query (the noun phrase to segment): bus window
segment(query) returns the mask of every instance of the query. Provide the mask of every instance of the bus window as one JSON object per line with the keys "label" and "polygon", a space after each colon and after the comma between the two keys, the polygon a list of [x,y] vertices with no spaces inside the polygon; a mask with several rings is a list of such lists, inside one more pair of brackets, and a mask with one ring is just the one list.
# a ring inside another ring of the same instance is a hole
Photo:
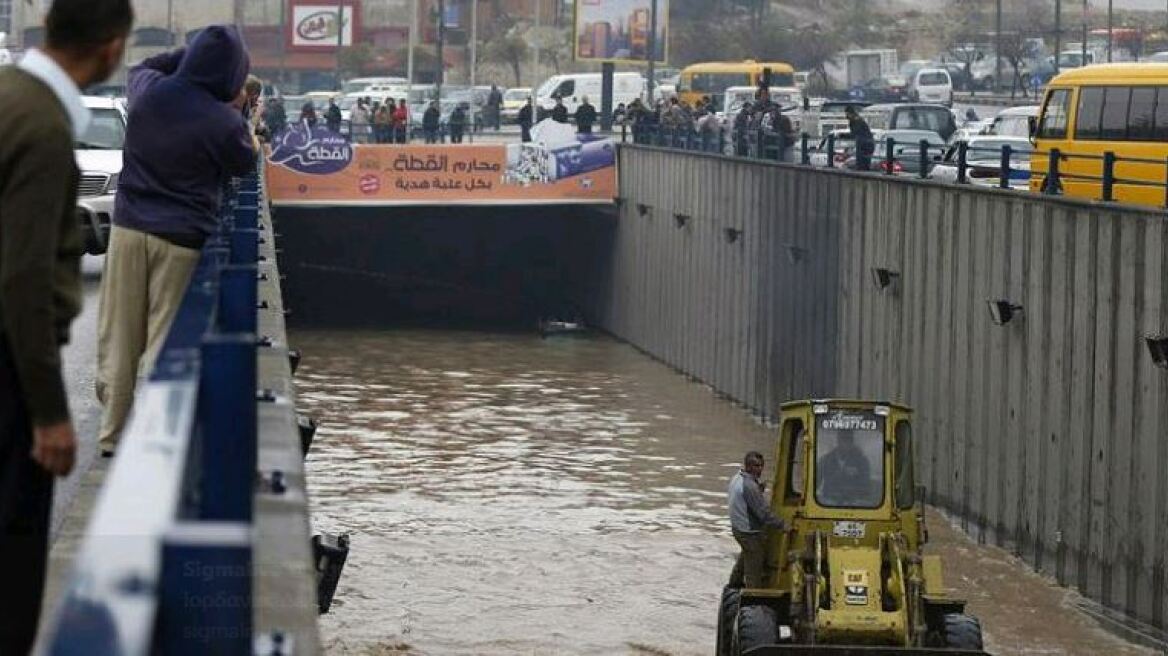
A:
{"label": "bus window", "polygon": [[1128,139],[1136,141],[1150,141],[1154,139],[1154,118],[1156,107],[1156,87],[1137,87],[1132,89],[1130,105],[1128,113]]}
{"label": "bus window", "polygon": [[1099,87],[1086,87],[1080,89],[1075,132],[1075,139],[1100,139],[1101,125],[1103,111],[1104,89]]}
{"label": "bus window", "polygon": [[1157,141],[1168,141],[1168,87],[1159,87],[1157,90],[1157,100],[1154,112],[1154,132],[1152,140]]}
{"label": "bus window", "polygon": [[1128,113],[1131,91],[1131,87],[1107,87],[1105,92],[1100,134],[1101,139],[1114,141],[1127,139],[1127,125]]}
{"label": "bus window", "polygon": [[1037,135],[1039,138],[1054,139],[1065,139],[1067,135],[1067,121],[1069,105],[1069,90],[1059,89],[1051,92],[1043,112]]}
{"label": "bus window", "polygon": [[751,80],[750,75],[745,73],[694,73],[686,90],[707,94],[722,93],[728,88],[735,86],[751,86]]}

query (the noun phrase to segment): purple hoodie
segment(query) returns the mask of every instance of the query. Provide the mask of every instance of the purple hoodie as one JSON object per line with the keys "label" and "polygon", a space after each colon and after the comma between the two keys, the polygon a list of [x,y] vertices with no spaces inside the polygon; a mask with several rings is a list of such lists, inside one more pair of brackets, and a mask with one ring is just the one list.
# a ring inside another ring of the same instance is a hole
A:
{"label": "purple hoodie", "polygon": [[209,26],[200,32],[188,48],[149,58],[129,71],[128,90],[129,113],[123,165],[116,197],[115,225],[155,235],[182,246],[196,248],[218,227],[221,188],[229,177],[249,172],[256,163],[249,128],[241,112],[229,105],[243,87],[250,63],[236,28],[228,26]]}

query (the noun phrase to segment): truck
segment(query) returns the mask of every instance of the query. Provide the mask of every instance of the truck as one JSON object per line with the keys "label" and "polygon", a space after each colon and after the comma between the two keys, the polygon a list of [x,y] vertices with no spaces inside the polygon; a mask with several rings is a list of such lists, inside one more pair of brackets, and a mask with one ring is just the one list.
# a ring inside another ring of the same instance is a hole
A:
{"label": "truck", "polygon": [[862,86],[871,81],[898,75],[898,52],[894,49],[867,49],[847,51],[845,57],[848,88],[852,88]]}

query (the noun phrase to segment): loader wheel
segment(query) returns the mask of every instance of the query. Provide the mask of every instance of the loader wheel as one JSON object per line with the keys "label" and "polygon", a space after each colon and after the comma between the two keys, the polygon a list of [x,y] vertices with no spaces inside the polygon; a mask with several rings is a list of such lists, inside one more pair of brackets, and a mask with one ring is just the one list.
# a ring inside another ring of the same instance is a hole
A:
{"label": "loader wheel", "polygon": [[740,604],[740,589],[729,586],[725,586],[723,590],[717,624],[717,641],[716,656],[733,656],[731,649],[734,631],[734,623],[738,613]]}
{"label": "loader wheel", "polygon": [[946,646],[955,649],[982,651],[983,647],[982,632],[979,620],[971,615],[953,613],[944,615],[944,629]]}
{"label": "loader wheel", "polygon": [[770,607],[754,605],[739,608],[737,619],[736,650],[733,651],[733,656],[739,656],[749,650],[760,646],[773,645],[778,642],[777,627],[777,618],[774,610]]}

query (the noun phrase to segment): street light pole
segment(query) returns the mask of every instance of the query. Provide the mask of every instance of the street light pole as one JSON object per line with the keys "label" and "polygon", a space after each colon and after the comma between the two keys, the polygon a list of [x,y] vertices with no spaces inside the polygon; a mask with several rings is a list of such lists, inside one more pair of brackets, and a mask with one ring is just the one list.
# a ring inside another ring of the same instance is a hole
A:
{"label": "street light pole", "polygon": [[437,60],[436,83],[436,96],[440,101],[444,77],[444,57],[445,7],[444,0],[437,0],[437,18],[438,22],[437,31]]}
{"label": "street light pole", "polygon": [[1002,59],[1001,55],[1002,47],[1002,0],[996,0],[995,25],[995,69],[993,77],[994,83],[994,92],[1001,88]]}
{"label": "street light pole", "polygon": [[1112,53],[1113,49],[1113,0],[1108,0],[1107,38],[1107,60],[1109,64],[1113,61],[1113,57]]}
{"label": "street light pole", "polygon": [[537,41],[538,37],[538,33],[540,26],[540,0],[534,0],[534,28],[532,32],[532,73],[531,71],[532,81],[531,86],[533,89],[536,85],[539,58],[539,50]]}
{"label": "street light pole", "polygon": [[477,52],[478,4],[478,0],[471,0],[471,37],[470,58],[471,62],[470,79],[470,83],[472,87],[476,85],[477,63]]}
{"label": "street light pole", "polygon": [[416,36],[418,28],[417,21],[418,8],[417,4],[417,0],[410,0],[410,7],[411,15],[408,30],[407,76],[409,85],[411,88],[414,81],[414,54],[416,42]]}
{"label": "street light pole", "polygon": [[1088,24],[1089,0],[1084,0],[1083,4],[1082,25],[1081,62],[1081,66],[1087,66],[1088,38]]}
{"label": "street light pole", "polygon": [[650,22],[648,39],[647,44],[647,69],[648,77],[647,84],[648,100],[651,108],[654,102],[655,78],[655,69],[656,37],[658,21],[658,0],[651,0]]}
{"label": "street light pole", "polygon": [[1060,71],[1060,65],[1061,43],[1062,31],[1061,22],[1062,0],[1055,0],[1055,32],[1054,37],[1055,41],[1054,54],[1054,74],[1057,75]]}
{"label": "street light pole", "polygon": [[342,56],[344,25],[344,0],[338,0],[336,24],[338,34],[337,35],[335,65],[336,69],[335,74],[337,87],[341,88],[341,72]]}

